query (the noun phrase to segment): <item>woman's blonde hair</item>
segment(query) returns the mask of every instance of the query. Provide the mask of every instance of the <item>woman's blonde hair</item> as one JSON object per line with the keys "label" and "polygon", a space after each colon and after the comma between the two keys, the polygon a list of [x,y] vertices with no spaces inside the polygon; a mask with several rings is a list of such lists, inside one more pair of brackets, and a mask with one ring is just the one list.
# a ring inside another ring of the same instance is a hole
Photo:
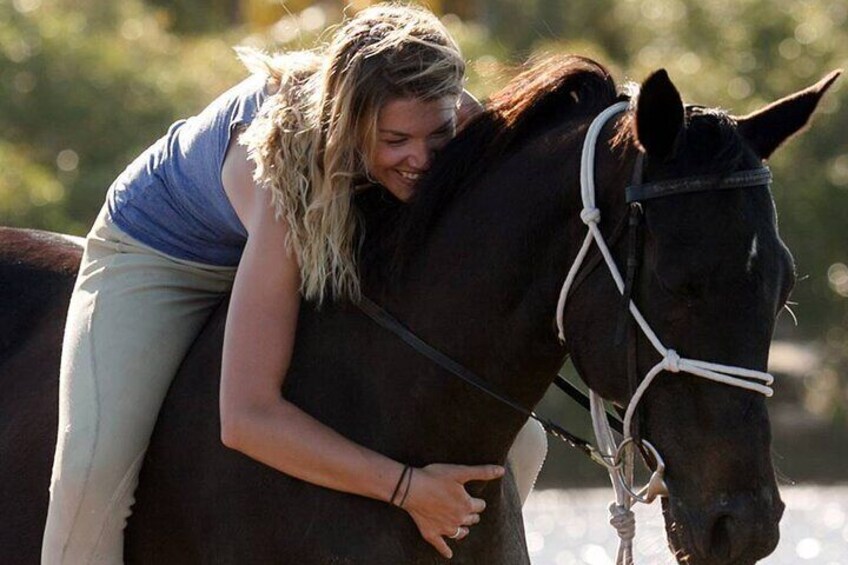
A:
{"label": "woman's blonde hair", "polygon": [[338,26],[328,46],[321,50],[283,53],[272,57],[242,50],[239,54],[250,70],[267,73],[271,84],[279,87],[241,138],[256,166],[255,180],[270,191],[276,216],[287,220],[289,231],[286,247],[296,253],[300,266],[302,296],[320,303],[329,291],[336,298],[359,298],[360,288],[356,259],[357,219],[352,200],[354,189],[364,183],[368,160],[376,144],[376,126],[379,109],[391,99],[411,97],[427,101],[461,94],[465,66],[459,48],[440,21],[431,12],[411,5],[381,4],[365,9]]}

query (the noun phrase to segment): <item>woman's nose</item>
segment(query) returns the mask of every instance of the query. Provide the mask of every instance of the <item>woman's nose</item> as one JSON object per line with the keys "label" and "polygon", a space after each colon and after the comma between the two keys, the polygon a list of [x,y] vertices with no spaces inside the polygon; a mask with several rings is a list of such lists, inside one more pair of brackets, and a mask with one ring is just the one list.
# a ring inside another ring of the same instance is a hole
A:
{"label": "woman's nose", "polygon": [[421,143],[416,143],[412,149],[408,157],[408,162],[411,167],[417,170],[427,170],[435,152],[435,148],[431,147],[429,143],[423,142]]}

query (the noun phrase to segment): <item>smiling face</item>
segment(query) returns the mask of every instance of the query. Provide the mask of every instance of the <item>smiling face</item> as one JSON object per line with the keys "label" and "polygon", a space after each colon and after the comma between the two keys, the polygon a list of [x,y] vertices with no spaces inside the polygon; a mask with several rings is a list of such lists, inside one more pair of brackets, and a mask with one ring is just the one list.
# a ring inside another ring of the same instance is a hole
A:
{"label": "smiling face", "polygon": [[451,95],[434,100],[426,101],[414,98],[400,98],[391,100],[381,107],[377,117],[376,134],[368,165],[368,171],[371,178],[380,184],[401,201],[407,201],[414,193],[414,187],[420,175],[430,167],[434,153],[440,149],[456,134],[456,98]]}

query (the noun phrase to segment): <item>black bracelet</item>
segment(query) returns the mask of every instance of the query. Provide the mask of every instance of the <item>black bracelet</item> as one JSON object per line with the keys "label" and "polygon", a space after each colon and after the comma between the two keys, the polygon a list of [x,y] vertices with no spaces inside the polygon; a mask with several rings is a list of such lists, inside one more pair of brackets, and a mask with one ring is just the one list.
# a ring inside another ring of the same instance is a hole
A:
{"label": "black bracelet", "polygon": [[395,500],[399,492],[407,473],[411,468],[409,464],[405,465],[389,501],[391,505],[395,505]]}
{"label": "black bracelet", "polygon": [[415,468],[410,467],[406,488],[398,506],[402,509],[410,490],[414,469]]}

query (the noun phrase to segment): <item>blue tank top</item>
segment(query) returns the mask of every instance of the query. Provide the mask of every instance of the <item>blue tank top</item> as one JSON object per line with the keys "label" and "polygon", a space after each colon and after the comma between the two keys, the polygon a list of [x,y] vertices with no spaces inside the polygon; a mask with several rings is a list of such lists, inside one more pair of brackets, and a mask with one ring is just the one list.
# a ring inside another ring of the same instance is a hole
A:
{"label": "blue tank top", "polygon": [[247,237],[247,232],[235,212],[223,188],[221,173],[224,157],[232,135],[237,128],[251,122],[265,98],[265,76],[253,75],[223,94],[197,115],[174,123],[163,136],[131,163],[112,184],[107,195],[108,214],[115,225],[128,235],[157,250],[177,258],[218,266],[234,266],[239,263]]}

